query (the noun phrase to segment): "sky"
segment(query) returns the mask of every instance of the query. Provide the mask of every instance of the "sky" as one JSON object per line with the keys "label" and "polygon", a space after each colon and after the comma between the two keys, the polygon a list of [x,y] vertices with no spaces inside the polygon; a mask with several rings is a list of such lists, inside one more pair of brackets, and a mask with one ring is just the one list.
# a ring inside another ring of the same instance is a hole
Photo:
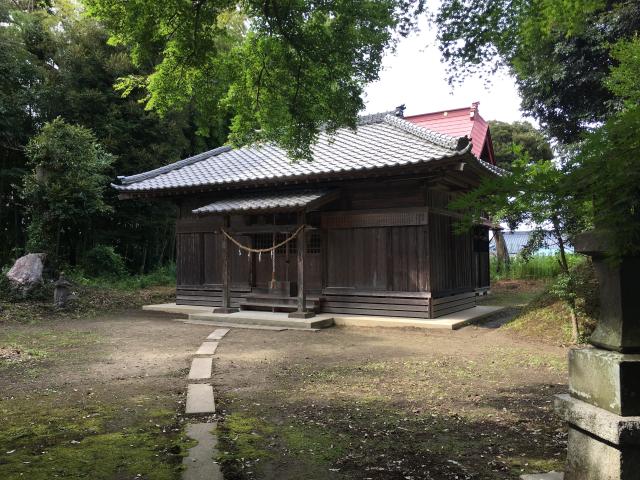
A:
{"label": "sky", "polygon": [[485,78],[468,78],[460,85],[451,86],[447,83],[446,66],[442,63],[440,53],[437,47],[434,28],[429,26],[425,19],[419,23],[420,31],[400,41],[395,53],[388,53],[384,60],[380,80],[369,85],[365,91],[366,114],[387,111],[401,104],[406,104],[405,116],[470,106],[473,101],[480,101],[479,111],[483,118],[490,120],[514,121],[525,119],[519,109],[520,99],[513,79],[504,72],[492,76],[490,85],[485,85]]}

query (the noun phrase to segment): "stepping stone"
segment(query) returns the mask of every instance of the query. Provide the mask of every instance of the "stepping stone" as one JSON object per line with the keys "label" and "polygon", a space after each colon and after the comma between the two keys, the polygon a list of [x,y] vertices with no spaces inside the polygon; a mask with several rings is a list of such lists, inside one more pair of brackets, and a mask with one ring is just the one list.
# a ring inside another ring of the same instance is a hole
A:
{"label": "stepping stone", "polygon": [[195,355],[213,355],[215,352],[217,348],[218,344],[218,342],[214,342],[210,341],[211,342],[204,342],[199,348],[196,352]]}
{"label": "stepping stone", "polygon": [[189,380],[208,379],[211,377],[212,369],[212,363],[213,359],[210,357],[199,357],[193,359],[188,377]]}
{"label": "stepping stone", "polygon": [[520,476],[521,480],[563,480],[564,476],[563,472],[552,472],[547,473],[543,474],[530,474]]}
{"label": "stepping stone", "polygon": [[200,423],[188,424],[186,428],[186,435],[199,443],[188,450],[188,456],[183,459],[183,464],[185,468],[182,475],[182,480],[224,480],[219,464],[215,463],[213,458],[217,453],[217,438],[214,432],[217,423]]}
{"label": "stepping stone", "polygon": [[220,340],[228,333],[230,329],[226,328],[218,328],[207,337],[207,340]]}
{"label": "stepping stone", "polygon": [[186,414],[211,414],[215,413],[215,406],[212,386],[208,384],[189,384],[187,392],[186,410],[185,411]]}

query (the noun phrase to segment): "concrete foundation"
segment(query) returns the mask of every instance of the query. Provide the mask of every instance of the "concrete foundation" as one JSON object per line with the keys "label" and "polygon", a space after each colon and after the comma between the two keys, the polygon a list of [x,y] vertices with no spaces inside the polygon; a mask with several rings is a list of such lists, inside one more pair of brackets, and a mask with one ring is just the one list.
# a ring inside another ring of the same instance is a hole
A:
{"label": "concrete foundation", "polygon": [[212,325],[223,325],[228,327],[249,328],[253,326],[283,329],[317,330],[335,325],[349,327],[368,327],[436,329],[455,330],[479,321],[502,310],[505,307],[491,306],[478,306],[433,319],[423,319],[367,315],[352,315],[318,314],[311,318],[292,318],[286,313],[279,313],[259,311],[244,311],[228,314],[213,313],[211,308],[203,307],[179,306],[172,304],[147,305],[144,309],[152,311],[162,311],[170,313],[187,315],[189,321],[200,324],[207,321]]}

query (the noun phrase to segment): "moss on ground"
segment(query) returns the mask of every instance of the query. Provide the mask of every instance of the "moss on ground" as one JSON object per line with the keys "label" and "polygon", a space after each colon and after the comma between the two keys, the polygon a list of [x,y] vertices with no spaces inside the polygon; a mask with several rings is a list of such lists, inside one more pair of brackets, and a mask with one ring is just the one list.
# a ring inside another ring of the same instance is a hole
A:
{"label": "moss on ground", "polygon": [[7,480],[28,478],[32,480],[68,479],[91,478],[96,480],[131,479],[167,480],[180,478],[182,456],[189,445],[176,418],[175,412],[166,408],[152,408],[143,415],[130,415],[131,407],[100,402],[92,399],[73,402],[65,401],[54,393],[52,399],[44,397],[3,399],[0,403],[0,424],[4,425],[0,432],[0,478]]}

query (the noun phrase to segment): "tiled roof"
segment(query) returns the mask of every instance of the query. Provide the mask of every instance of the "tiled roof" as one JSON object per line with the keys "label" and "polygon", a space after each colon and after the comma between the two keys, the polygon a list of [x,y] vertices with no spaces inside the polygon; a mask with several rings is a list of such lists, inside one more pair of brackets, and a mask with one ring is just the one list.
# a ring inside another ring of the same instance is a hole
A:
{"label": "tiled roof", "polygon": [[133,192],[160,191],[174,189],[219,186],[231,186],[235,184],[288,181],[309,178],[325,179],[339,173],[373,170],[388,167],[416,164],[465,154],[472,147],[466,137],[457,138],[427,130],[388,113],[361,117],[357,130],[341,129],[333,136],[322,133],[318,142],[313,148],[313,161],[292,162],[283,150],[276,146],[267,144],[236,149],[221,147],[152,171],[128,177],[120,177],[120,185],[112,185],[121,192]]}
{"label": "tiled roof", "polygon": [[466,136],[471,139],[473,145],[472,152],[477,158],[481,158],[486,143],[487,149],[487,157],[483,156],[484,159],[493,162],[493,148],[488,124],[479,113],[478,107],[479,103],[475,102],[470,107],[466,107],[449,110],[416,115],[405,117],[406,120],[429,130],[454,137],[459,137]]}
{"label": "tiled roof", "polygon": [[205,206],[193,210],[193,213],[198,214],[221,213],[255,211],[271,211],[281,209],[295,210],[303,208],[321,199],[331,192],[324,190],[317,190],[313,191],[307,190],[305,191],[291,192],[271,193],[260,195],[257,194],[226,199],[217,201]]}

